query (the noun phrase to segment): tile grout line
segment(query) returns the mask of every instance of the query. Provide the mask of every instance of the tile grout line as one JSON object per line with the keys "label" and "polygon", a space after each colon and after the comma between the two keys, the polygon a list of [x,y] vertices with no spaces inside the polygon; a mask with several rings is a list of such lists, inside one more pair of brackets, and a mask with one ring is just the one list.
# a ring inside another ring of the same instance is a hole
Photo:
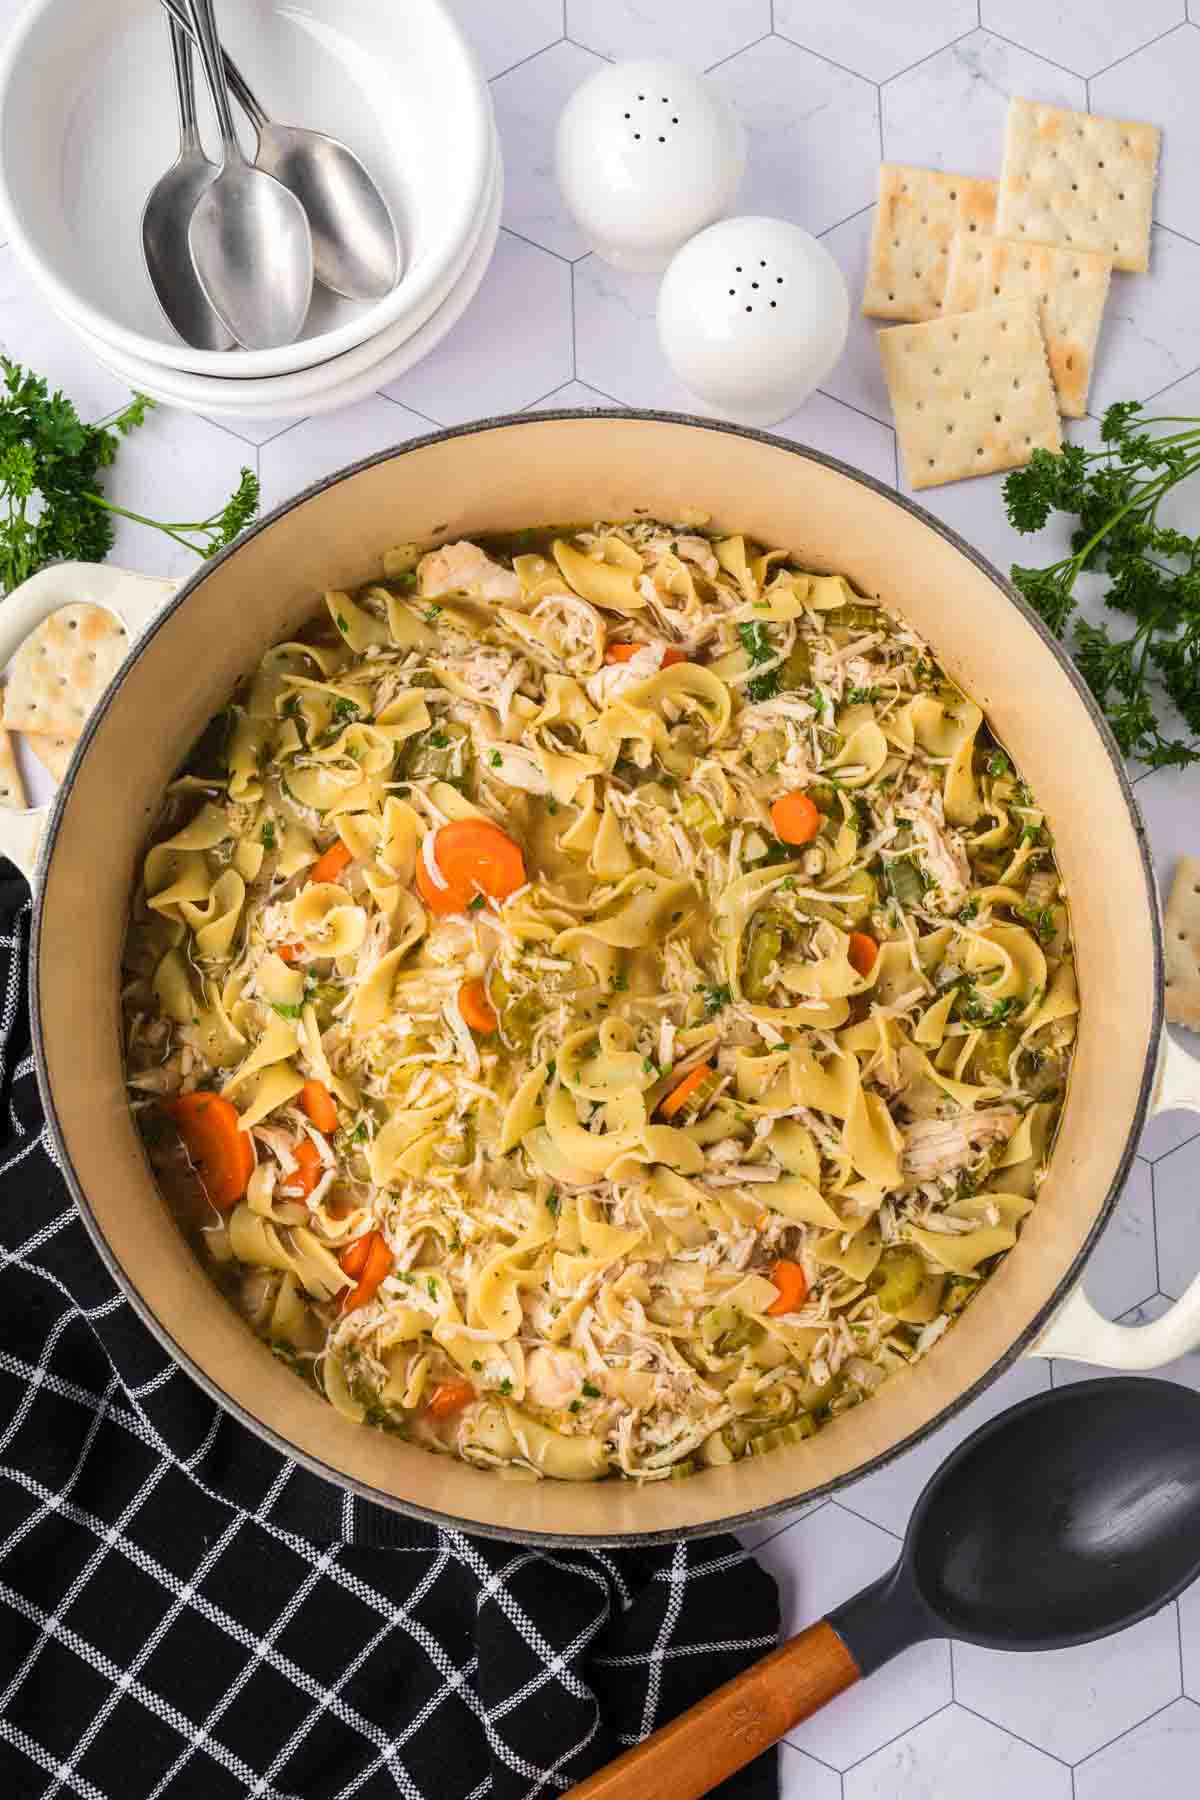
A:
{"label": "tile grout line", "polygon": [[[923,1717],[916,1720],[900,1731],[895,1733],[873,1749],[849,1763],[842,1772],[843,1782],[846,1776],[862,1766],[871,1759],[950,1709],[959,1704],[953,1700],[948,1700]],[[783,1741],[790,1742],[786,1737]]]}
{"label": "tile grout line", "polygon": [[1096,71],[1086,78],[1089,83],[1119,67],[1152,46],[1175,34],[1193,22],[1185,17],[1156,36]]}
{"label": "tile grout line", "polygon": [[992,36],[996,35],[987,27],[972,27],[959,35],[891,74],[879,85],[883,89],[949,50],[953,50],[967,39],[975,34],[977,30],[982,29]]}
{"label": "tile grout line", "polygon": [[569,279],[570,324],[571,342],[571,380],[578,380],[576,321],[576,301],[575,266],[572,262],[568,265]]}
{"label": "tile grout line", "polygon": [[487,85],[490,87],[503,80],[509,75],[523,68],[567,40],[565,30],[560,36],[520,59],[488,78]]}
{"label": "tile grout line", "polygon": [[737,57],[766,42],[775,34],[772,27],[760,36],[741,46],[705,67],[702,71],[703,75],[708,75],[721,68]]}
{"label": "tile grout line", "polygon": [[878,94],[882,84],[871,77],[840,62],[823,52],[815,50],[809,46],[781,31],[776,31],[774,35],[782,42],[823,63],[830,67],[848,75],[867,86],[875,88]]}
{"label": "tile grout line", "polygon": [[563,255],[549,246],[532,239],[508,225],[501,225],[501,232],[521,242],[534,249],[550,255],[569,268],[573,266],[572,259]]}
{"label": "tile grout line", "polygon": [[888,420],[882,419],[854,403],[850,402],[823,388],[818,388],[813,391],[828,400],[885,429],[894,435],[894,425]]}
{"label": "tile grout line", "polygon": [[[1060,1766],[1069,1770],[1074,1766],[1065,1758],[1024,1736],[1007,1723],[1002,1724],[960,1699],[954,1701],[963,1711],[1005,1733],[1032,1750],[1054,1761]],[[1101,1744],[1098,1749],[1107,1747]]]}
{"label": "tile grout line", "polygon": [[1087,77],[1077,70],[1073,70],[1041,51],[1037,51],[997,30],[993,27],[984,27],[990,36],[1025,55],[1031,56],[1075,80],[1083,82],[1086,91]]}
{"label": "tile grout line", "polygon": [[1079,1759],[1077,1763],[1071,1765],[1072,1769],[1080,1768],[1101,1754],[1110,1750],[1115,1745],[1178,1703],[1179,1699],[1187,1696],[1181,1694],[1174,1697],[1141,1718]]}

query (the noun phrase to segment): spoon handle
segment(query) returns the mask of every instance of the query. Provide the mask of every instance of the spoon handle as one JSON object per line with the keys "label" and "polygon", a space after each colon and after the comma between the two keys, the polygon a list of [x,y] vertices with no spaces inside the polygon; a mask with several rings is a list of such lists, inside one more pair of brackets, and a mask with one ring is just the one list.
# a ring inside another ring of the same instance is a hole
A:
{"label": "spoon handle", "polygon": [[[251,89],[239,67],[222,47],[221,55],[228,88],[259,134],[269,122],[269,116]],[[160,0],[161,5],[171,19],[194,44],[199,44],[195,26],[188,10],[187,0]]]}
{"label": "spoon handle", "polygon": [[201,148],[197,121],[192,42],[171,16],[168,23],[179,118],[181,151]]}
{"label": "spoon handle", "polygon": [[689,1800],[697,1800],[862,1677],[859,1666],[831,1624],[823,1619],[775,1650],[570,1791],[563,1800]]}

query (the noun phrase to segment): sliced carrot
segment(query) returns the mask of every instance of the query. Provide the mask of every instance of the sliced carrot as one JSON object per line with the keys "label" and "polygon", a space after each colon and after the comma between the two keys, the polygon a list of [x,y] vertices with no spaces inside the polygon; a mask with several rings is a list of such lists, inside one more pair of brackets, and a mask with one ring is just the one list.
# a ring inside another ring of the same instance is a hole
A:
{"label": "sliced carrot", "polygon": [[277,947],[277,953],[282,961],[289,965],[295,963],[303,953],[303,946],[298,943],[287,943]]}
{"label": "sliced carrot", "polygon": [[803,1270],[796,1262],[783,1258],[772,1267],[769,1278],[779,1291],[777,1299],[767,1308],[768,1315],[782,1315],[794,1312],[802,1306],[808,1294],[808,1282]]}
{"label": "sliced carrot", "polygon": [[878,957],[879,947],[875,939],[868,934],[860,931],[850,932],[847,956],[851,966],[863,979],[869,975]]}
{"label": "sliced carrot", "polygon": [[393,1264],[392,1256],[381,1233],[373,1230],[349,1246],[339,1259],[340,1268],[356,1280],[356,1286],[344,1293],[341,1303],[341,1311],[349,1312],[368,1303],[374,1296],[380,1284],[391,1271]]}
{"label": "sliced carrot", "polygon": [[243,1196],[255,1164],[254,1152],[249,1133],[239,1130],[239,1113],[231,1102],[208,1091],[197,1091],[163,1102],[163,1109],[177,1126],[210,1204],[220,1210],[228,1210]]}
{"label": "sliced carrot", "polygon": [[298,1168],[284,1177],[282,1184],[283,1188],[299,1190],[298,1195],[289,1194],[284,1197],[305,1199],[313,1192],[324,1174],[324,1165],[318,1149],[311,1139],[306,1136],[292,1149]]}
{"label": "sliced carrot", "polygon": [[313,883],[326,883],[335,882],[352,859],[352,853],[340,839],[320,856],[309,872],[306,882]]}
{"label": "sliced carrot", "polygon": [[[625,663],[631,660],[635,654],[648,647],[640,643],[627,643],[622,642],[610,644],[605,650],[605,662],[609,664]],[[668,647],[664,652],[660,667],[665,668],[671,667],[688,660],[684,652],[675,647]]]}
{"label": "sliced carrot", "polygon": [[777,836],[785,843],[796,845],[806,844],[816,837],[821,825],[821,816],[814,802],[803,792],[795,791],[782,796],[771,805],[770,813],[772,824]]}
{"label": "sliced carrot", "polygon": [[688,1099],[714,1073],[712,1065],[706,1061],[700,1063],[686,1074],[683,1078],[663,1099],[659,1105],[659,1110],[664,1118],[672,1118],[684,1107]]}
{"label": "sliced carrot", "polygon": [[498,1019],[490,1004],[482,981],[475,980],[465,983],[460,989],[458,995],[459,1010],[467,1024],[474,1030],[487,1034],[498,1030]]}
{"label": "sliced carrot", "polygon": [[464,912],[482,896],[503,900],[526,883],[526,872],[520,845],[488,820],[468,819],[452,821],[438,830],[433,843],[433,857],[447,887],[436,886],[426,865],[424,851],[416,859],[416,885],[423,901],[438,917]]}
{"label": "sliced carrot", "polygon": [[441,1383],[434,1389],[427,1406],[427,1412],[434,1419],[443,1420],[458,1412],[475,1397],[475,1390],[469,1382],[456,1380]]}
{"label": "sliced carrot", "polygon": [[313,1077],[304,1082],[300,1097],[301,1107],[313,1125],[325,1135],[336,1130],[338,1119],[337,1108],[332,1095],[322,1082]]}

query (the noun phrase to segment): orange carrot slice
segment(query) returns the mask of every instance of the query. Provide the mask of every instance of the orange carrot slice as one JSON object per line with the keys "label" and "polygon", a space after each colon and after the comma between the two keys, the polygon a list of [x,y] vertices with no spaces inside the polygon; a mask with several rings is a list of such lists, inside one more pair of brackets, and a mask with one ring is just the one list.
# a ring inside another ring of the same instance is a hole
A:
{"label": "orange carrot slice", "polygon": [[306,1080],[300,1094],[300,1102],[303,1110],[313,1125],[324,1134],[332,1133],[337,1128],[338,1118],[336,1105],[332,1095],[322,1082],[314,1078]]}
{"label": "orange carrot slice", "polygon": [[460,1013],[470,1028],[488,1035],[498,1029],[498,1019],[488,1000],[483,981],[475,980],[463,984],[458,993],[458,1002]]}
{"label": "orange carrot slice", "polygon": [[426,1409],[431,1418],[443,1420],[452,1416],[475,1398],[475,1390],[468,1381],[448,1381],[439,1384],[433,1391]]}
{"label": "orange carrot slice", "polygon": [[298,1168],[284,1177],[282,1184],[284,1188],[299,1190],[298,1194],[287,1194],[286,1198],[306,1199],[314,1190],[323,1176],[324,1166],[319,1151],[311,1139],[306,1136],[292,1149]]}
{"label": "orange carrot slice", "polygon": [[303,952],[303,946],[298,943],[286,943],[277,947],[277,953],[283,962],[290,965],[296,962]]}
{"label": "orange carrot slice", "polygon": [[239,1113],[230,1101],[207,1091],[196,1091],[163,1103],[163,1109],[177,1126],[210,1204],[220,1210],[228,1210],[243,1196],[255,1164],[254,1152],[249,1133],[239,1130]]}
{"label": "orange carrot slice", "polygon": [[863,979],[869,975],[878,957],[879,947],[875,939],[868,934],[860,931],[850,932],[847,956],[851,966]]}
{"label": "orange carrot slice", "polygon": [[821,816],[814,802],[803,792],[796,791],[781,796],[770,808],[771,821],[777,836],[785,843],[804,846],[817,836],[821,823]]}
{"label": "orange carrot slice", "polygon": [[769,1278],[779,1291],[777,1299],[767,1308],[768,1315],[782,1315],[794,1312],[802,1306],[808,1294],[808,1284],[803,1269],[793,1261],[783,1258],[772,1267]]}
{"label": "orange carrot slice", "polygon": [[[605,652],[605,662],[611,665],[629,662],[636,653],[648,646],[643,644],[619,642],[608,645]],[[669,646],[664,652],[660,667],[668,668],[688,660],[683,651]]]}
{"label": "orange carrot slice", "polygon": [[685,1075],[681,1081],[664,1097],[659,1106],[659,1110],[664,1118],[672,1118],[684,1107],[688,1099],[714,1072],[711,1064],[706,1061],[699,1064]]}
{"label": "orange carrot slice", "polygon": [[343,1272],[355,1279],[357,1285],[344,1293],[340,1309],[345,1313],[367,1304],[374,1296],[380,1284],[391,1271],[393,1259],[381,1232],[371,1231],[348,1247],[338,1260]]}
{"label": "orange carrot slice", "polygon": [[308,883],[334,883],[352,859],[352,854],[346,845],[339,839],[319,857],[312,867],[307,878]]}
{"label": "orange carrot slice", "polygon": [[482,896],[504,900],[527,882],[522,851],[517,843],[492,822],[477,819],[455,820],[437,830],[432,855],[447,887],[437,887],[427,869],[424,852],[417,856],[416,882],[421,898],[436,916],[463,913]]}

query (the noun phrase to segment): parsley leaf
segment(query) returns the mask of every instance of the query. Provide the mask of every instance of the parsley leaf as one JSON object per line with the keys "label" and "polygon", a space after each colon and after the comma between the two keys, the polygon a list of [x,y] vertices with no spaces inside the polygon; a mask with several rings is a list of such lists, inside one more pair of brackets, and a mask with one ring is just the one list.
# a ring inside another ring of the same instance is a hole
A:
{"label": "parsley leaf", "polygon": [[237,489],[220,512],[199,521],[159,521],[120,507],[103,493],[102,476],[115,462],[121,440],[143,424],[155,403],[143,394],[134,394],[125,408],[105,426],[83,424],[72,402],[59,391],[50,394],[47,380],[0,356],[0,584],[8,592],[50,562],[63,559],[103,562],[113,544],[113,518],[119,516],[160,531],[205,559],[232,541],[257,512],[259,492],[257,477],[244,468]]}
{"label": "parsley leaf", "polygon": [[601,1389],[589,1381],[585,1380],[582,1384],[581,1389],[583,1396],[593,1399],[601,1398]]}
{"label": "parsley leaf", "polygon": [[712,985],[704,984],[698,990],[704,997],[704,1018],[709,1020],[731,1002],[732,997],[730,988],[726,985]]}
{"label": "parsley leaf", "polygon": [[[753,666],[772,660],[777,653],[770,639],[766,622],[748,619],[737,624],[737,632],[742,646]],[[774,669],[767,673],[753,678],[745,684],[745,691],[752,704],[774,697],[778,690],[778,670]]]}
{"label": "parsley leaf", "polygon": [[[1159,523],[1159,510],[1172,489],[1200,468],[1200,420],[1146,417],[1139,401],[1111,405],[1103,416],[1099,450],[1067,444],[1058,455],[1038,449],[1026,466],[1007,477],[1004,492],[1010,521],[1023,534],[1040,530],[1056,510],[1077,518],[1071,554],[1044,568],[1013,567],[1012,580],[1058,637],[1071,630],[1078,668],[1100,704],[1123,752],[1155,767],[1182,767],[1200,761],[1200,538]],[[1117,636],[1108,622],[1094,623],[1076,616],[1075,585],[1083,572],[1103,573],[1109,582],[1103,605],[1130,622]],[[1167,736],[1168,707],[1180,716],[1187,736]]]}
{"label": "parsley leaf", "polygon": [[261,839],[264,849],[269,852],[276,848],[276,836],[274,824],[270,821],[264,821],[261,828]]}

